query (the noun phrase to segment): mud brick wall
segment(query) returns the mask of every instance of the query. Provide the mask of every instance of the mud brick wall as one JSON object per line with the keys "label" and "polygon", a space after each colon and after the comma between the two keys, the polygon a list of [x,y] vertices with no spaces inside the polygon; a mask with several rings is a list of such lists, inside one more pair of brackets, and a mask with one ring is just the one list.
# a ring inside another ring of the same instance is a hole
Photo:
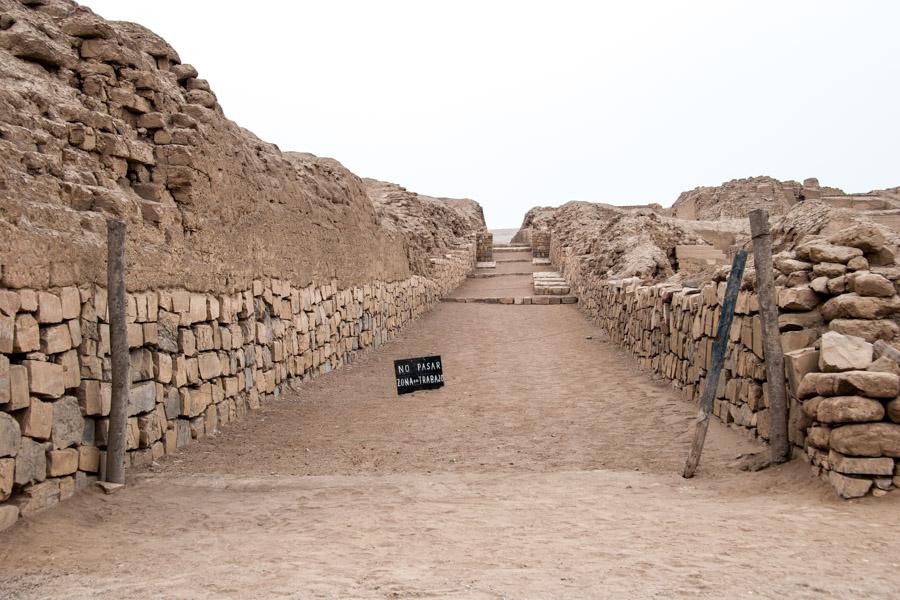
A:
{"label": "mud brick wall", "polygon": [[531,246],[532,244],[533,257],[538,258],[547,258],[550,256],[551,242],[551,235],[550,231],[544,230],[540,230],[532,232]]}
{"label": "mud brick wall", "polygon": [[493,234],[489,232],[481,232],[477,234],[476,241],[477,246],[476,253],[476,258],[477,262],[489,262],[493,261]]}
{"label": "mud brick wall", "polygon": [[[825,239],[817,239],[774,256],[781,328],[790,405],[789,436],[811,463],[815,473],[827,479],[844,498],[878,494],[900,486],[900,399],[900,368],[895,361],[876,357],[872,343],[880,340],[897,347],[900,334],[896,320],[900,312],[900,272],[878,229],[867,226],[856,226]],[[643,367],[670,379],[687,401],[700,401],[725,289],[725,281],[710,281],[695,289],[666,283],[646,285],[638,278],[610,281],[595,275],[570,250],[554,242],[551,257],[569,281],[583,311],[608,332],[612,341],[628,349]],[[767,441],[769,434],[769,408],[758,303],[750,270],[739,295],[724,368],[714,402],[714,415],[725,423]]]}
{"label": "mud brick wall", "polygon": [[[474,265],[474,246],[431,259],[431,274],[390,282],[382,281],[341,289],[334,280],[297,288],[284,279],[258,279],[249,288],[226,294],[195,293],[182,289],[160,289],[128,294],[127,305],[132,384],[128,411],[127,466],[142,467],[219,429],[279,394],[290,380],[305,380],[353,361],[361,351],[389,341],[403,325],[423,314],[442,296],[461,282]],[[6,527],[18,518],[54,504],[95,480],[104,468],[110,397],[110,343],[105,289],[94,285],[45,290],[0,289],[0,520]]]}

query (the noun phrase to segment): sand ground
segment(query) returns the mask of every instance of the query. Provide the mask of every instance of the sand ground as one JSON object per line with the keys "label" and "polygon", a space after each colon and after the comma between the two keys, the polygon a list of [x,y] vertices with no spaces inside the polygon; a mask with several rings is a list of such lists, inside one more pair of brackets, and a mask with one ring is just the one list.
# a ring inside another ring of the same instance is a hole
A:
{"label": "sand ground", "polygon": [[[713,421],[697,478],[687,481],[679,476],[688,447],[695,408],[644,372],[571,305],[523,306],[440,304],[398,338],[343,369],[301,385],[242,421],[133,477],[129,487],[111,496],[85,492],[0,534],[0,598],[66,598],[894,598],[900,585],[899,496],[841,502],[798,461],[756,474],[739,472],[737,456],[761,449],[757,443]],[[395,396],[392,360],[431,353],[442,354],[447,384],[440,390]],[[493,280],[473,280],[466,283],[477,294]]]}

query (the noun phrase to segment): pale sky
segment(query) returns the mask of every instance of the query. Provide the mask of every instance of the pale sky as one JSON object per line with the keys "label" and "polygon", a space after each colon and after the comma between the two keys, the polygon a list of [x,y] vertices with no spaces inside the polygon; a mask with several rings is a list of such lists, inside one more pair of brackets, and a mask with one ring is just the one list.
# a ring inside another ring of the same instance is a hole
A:
{"label": "pale sky", "polygon": [[395,182],[411,190],[435,196],[470,197],[482,203],[490,228],[518,226],[528,208],[578,199],[616,204],[672,203],[683,190],[763,173],[782,179],[820,178],[821,183],[856,192],[900,185],[900,2],[889,0],[624,1],[619,2],[515,1],[359,1],[93,0],[86,4],[106,19],[138,21],[162,36],[209,81],[228,117],[281,148],[336,158],[358,175]]}

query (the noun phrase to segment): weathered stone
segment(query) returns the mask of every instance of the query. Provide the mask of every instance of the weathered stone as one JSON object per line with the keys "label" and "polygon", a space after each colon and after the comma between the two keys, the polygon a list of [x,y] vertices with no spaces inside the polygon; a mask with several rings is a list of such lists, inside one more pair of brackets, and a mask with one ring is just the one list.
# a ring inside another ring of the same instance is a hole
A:
{"label": "weathered stone", "polygon": [[55,449],[66,448],[77,444],[81,441],[85,425],[78,401],[75,397],[67,396],[52,404],[53,420],[51,441]]}
{"label": "weathered stone", "polygon": [[829,451],[829,461],[834,471],[849,475],[871,475],[892,476],[894,469],[894,460],[888,457],[876,458],[870,458],[848,457],[833,450]]}
{"label": "weathered stone", "polygon": [[879,401],[859,396],[836,396],[823,399],[818,405],[817,414],[817,420],[822,423],[830,424],[851,423],[861,423],[879,421],[884,418],[885,412],[884,406]]}
{"label": "weathered stone", "polygon": [[827,276],[819,276],[812,279],[809,285],[811,289],[815,292],[819,294],[828,294],[827,284],[829,279]]}
{"label": "weathered stone", "polygon": [[831,448],[846,455],[854,456],[875,457],[888,456],[900,459],[900,424],[886,423],[868,423],[842,426],[833,430],[830,439]]}
{"label": "weathered stone", "polygon": [[778,298],[779,307],[786,310],[809,311],[818,305],[820,301],[816,293],[807,285],[802,287],[795,287],[782,289],[779,293]]}
{"label": "weathered stone", "polygon": [[15,317],[0,314],[0,353],[8,354],[13,353],[15,333]]}
{"label": "weathered stone", "polygon": [[884,236],[878,228],[878,227],[872,224],[859,223],[846,227],[828,237],[829,242],[836,245],[858,248],[864,252],[873,252],[878,250],[885,245],[886,241]]}
{"label": "weathered stone", "polygon": [[63,366],[52,363],[32,360],[26,360],[21,363],[27,369],[30,389],[31,394],[52,398],[59,398],[65,393],[64,374]]}
{"label": "weathered stone", "polygon": [[75,287],[67,287],[60,290],[61,309],[62,319],[67,320],[76,319],[80,317],[81,313],[81,298],[79,290]]}
{"label": "weathered stone", "polygon": [[79,455],[78,460],[78,467],[80,471],[95,473],[99,471],[100,461],[100,450],[93,446],[80,446],[78,450]]}
{"label": "weathered stone", "polygon": [[823,277],[830,279],[838,278],[844,275],[847,271],[847,266],[839,263],[834,263],[826,262],[817,264],[813,267],[813,271],[814,278]]}
{"label": "weathered stone", "polygon": [[75,473],[78,469],[79,451],[75,448],[67,448],[49,451],[47,454],[48,460],[47,464],[49,477],[59,477]]}
{"label": "weathered stone", "polygon": [[162,437],[163,433],[157,413],[153,412],[138,417],[139,442],[141,447],[149,447]]}
{"label": "weathered stone", "polygon": [[154,410],[156,399],[156,383],[152,381],[148,381],[131,387],[129,393],[129,400],[127,413],[129,417]]}
{"label": "weathered stone", "polygon": [[161,310],[158,316],[158,328],[157,345],[160,350],[171,353],[179,352],[178,335],[178,328],[180,319],[178,314]]}
{"label": "weathered stone", "polygon": [[868,296],[860,296],[855,293],[846,293],[828,300],[821,308],[822,315],[827,321],[841,318],[856,319],[880,319],[897,314],[900,310],[900,299],[896,296],[889,298],[880,298]]}
{"label": "weathered stone", "polygon": [[9,371],[10,398],[6,408],[8,410],[15,410],[27,407],[30,402],[30,392],[27,369],[21,365],[10,365]]}
{"label": "weathered stone", "polygon": [[72,348],[72,343],[71,337],[68,325],[63,324],[42,328],[40,332],[40,352],[47,354],[54,354],[64,352]]}
{"label": "weathered stone", "polygon": [[852,370],[864,370],[871,364],[873,356],[873,346],[861,338],[841,334],[834,331],[829,331],[822,335],[820,347],[819,366],[821,371],[830,372]]}
{"label": "weathered stone", "polygon": [[886,356],[881,356],[873,361],[873,363],[868,367],[867,371],[876,372],[891,373],[896,375],[900,375],[900,363],[898,363],[894,360]]}
{"label": "weathered stone", "polygon": [[18,496],[13,500],[19,509],[22,516],[28,516],[56,505],[60,499],[60,495],[59,480],[51,479],[44,482],[26,486]]}
{"label": "weathered stone", "polygon": [[891,373],[867,371],[847,371],[834,373],[810,373],[805,376],[798,391],[798,396],[802,398],[817,394],[823,396],[862,395],[871,398],[892,398],[900,394],[900,377]]}
{"label": "weathered stone", "polygon": [[863,319],[834,319],[829,324],[829,329],[845,335],[860,337],[871,343],[879,339],[889,341],[900,335],[900,328],[894,321],[886,319],[877,319],[873,320]]}
{"label": "weathered stone", "polygon": [[0,47],[5,48],[15,57],[54,67],[71,67],[76,60],[70,48],[57,43],[46,36],[30,28],[21,28],[6,30],[0,37]]}
{"label": "weathered stone", "polygon": [[847,268],[853,271],[861,271],[869,269],[869,263],[867,259],[861,255],[850,260],[847,264]]}
{"label": "weathered stone", "polygon": [[172,381],[173,372],[172,359],[170,355],[160,352],[156,352],[153,356],[154,372],[155,380],[166,385]]}
{"label": "weathered stone", "polygon": [[44,440],[49,439],[52,431],[53,417],[53,412],[52,403],[44,402],[36,398],[32,398],[28,407],[17,414],[18,421],[23,435],[36,439]]}
{"label": "weathered stone", "polygon": [[40,350],[40,335],[38,321],[30,314],[24,313],[17,316],[15,320],[15,327],[13,343],[13,351],[19,353],[25,353]]}
{"label": "weathered stone", "polygon": [[817,328],[823,325],[822,315],[817,311],[810,311],[808,312],[793,312],[780,314],[778,318],[779,327],[781,331],[785,331]]}
{"label": "weathered stone", "polygon": [[888,418],[895,423],[900,423],[900,398],[892,400],[886,404],[886,413]]}
{"label": "weathered stone", "polygon": [[802,404],[802,410],[808,417],[812,419],[816,419],[818,412],[818,408],[820,404],[825,398],[820,396],[816,396],[806,400]]}
{"label": "weathered stone", "polygon": [[829,449],[829,442],[832,428],[825,426],[810,427],[806,440],[808,444],[816,448],[827,450]]}
{"label": "weathered stone", "polygon": [[199,361],[200,377],[205,380],[211,379],[217,377],[221,374],[221,365],[217,353],[213,352],[204,352],[199,355]]}
{"label": "weathered stone", "polygon": [[855,274],[850,280],[850,290],[861,296],[880,297],[890,297],[896,294],[893,284],[886,278],[876,273],[863,272]]}
{"label": "weathered stone", "polygon": [[16,457],[15,478],[15,483],[19,485],[24,485],[36,481],[43,481],[46,477],[46,458],[45,445],[37,442],[27,437],[22,437]]}
{"label": "weathered stone", "polygon": [[805,348],[796,351],[786,352],[784,356],[785,367],[791,392],[796,396],[801,382],[803,378],[807,373],[818,371],[819,351],[814,348]]}
{"label": "weathered stone", "polygon": [[813,265],[807,262],[797,260],[785,253],[780,253],[773,256],[773,265],[777,270],[786,275],[799,271],[807,271],[811,269]]}
{"label": "weathered stone", "polygon": [[49,292],[40,291],[38,294],[38,300],[37,321],[42,324],[54,324],[62,322],[62,306],[61,299],[57,296]]}
{"label": "weathered stone", "polygon": [[0,457],[15,456],[20,442],[21,432],[19,424],[13,417],[6,413],[0,411]]}
{"label": "weathered stone", "polygon": [[865,496],[869,491],[872,486],[872,480],[867,478],[849,477],[833,471],[829,471],[829,481],[838,494],[845,499],[859,498]]}
{"label": "weathered stone", "polygon": [[863,251],[858,248],[822,243],[817,243],[810,246],[808,252],[810,258],[812,262],[821,263],[838,263],[845,264],[854,257],[863,255]]}

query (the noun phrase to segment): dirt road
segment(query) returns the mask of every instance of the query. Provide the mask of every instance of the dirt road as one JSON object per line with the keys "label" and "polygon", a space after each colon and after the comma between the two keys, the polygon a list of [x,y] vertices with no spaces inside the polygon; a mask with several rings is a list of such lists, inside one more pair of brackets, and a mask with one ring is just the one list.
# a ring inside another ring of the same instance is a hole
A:
{"label": "dirt road", "polygon": [[[242,421],[164,461],[115,495],[83,494],[0,534],[0,598],[17,598],[892,598],[900,585],[897,496],[842,502],[799,461],[758,474],[741,473],[733,466],[737,455],[761,448],[739,434],[713,422],[698,477],[688,482],[680,478],[695,408],[642,372],[572,305],[522,306],[440,304],[399,338],[342,369],[305,384]],[[440,390],[396,397],[392,375],[394,358],[441,353],[448,383]],[[466,283],[475,292],[499,282],[486,279]]]}

